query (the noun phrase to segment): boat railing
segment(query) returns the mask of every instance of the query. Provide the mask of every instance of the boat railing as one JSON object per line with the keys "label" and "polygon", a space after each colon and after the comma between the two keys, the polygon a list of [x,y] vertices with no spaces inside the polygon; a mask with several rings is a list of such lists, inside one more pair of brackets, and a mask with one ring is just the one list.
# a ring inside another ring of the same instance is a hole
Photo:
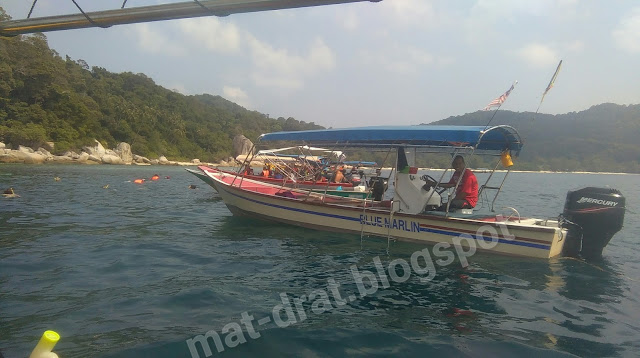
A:
{"label": "boat railing", "polygon": [[486,190],[495,190],[495,194],[491,202],[491,206],[490,208],[491,212],[495,212],[495,208],[494,208],[496,200],[502,189],[507,177],[511,171],[510,167],[508,168],[506,173],[499,185],[489,185],[489,183],[493,177],[493,176],[501,163],[501,159],[499,159],[493,169],[490,173],[484,184],[479,187],[478,198],[481,198],[482,193]]}
{"label": "boat railing", "polygon": [[509,221],[514,214],[518,216],[518,222],[521,223],[521,216],[517,209],[516,209],[512,207],[503,207],[503,209],[509,209],[513,211],[513,213],[506,218],[506,221]]}

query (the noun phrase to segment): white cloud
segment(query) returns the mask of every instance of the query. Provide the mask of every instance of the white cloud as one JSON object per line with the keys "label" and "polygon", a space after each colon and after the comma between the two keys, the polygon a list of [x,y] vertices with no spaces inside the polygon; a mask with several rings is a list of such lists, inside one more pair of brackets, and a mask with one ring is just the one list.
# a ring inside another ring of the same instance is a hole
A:
{"label": "white cloud", "polygon": [[240,47],[240,34],[236,26],[231,23],[223,23],[220,19],[213,17],[204,17],[178,21],[177,24],[179,31],[184,34],[186,39],[194,46],[201,47],[216,52],[224,53],[228,54],[237,52]]}
{"label": "white cloud", "polygon": [[251,75],[252,81],[253,79],[255,85],[262,87],[275,87],[280,89],[289,90],[294,90],[299,89],[303,87],[304,83],[301,78],[285,77],[281,77],[268,74],[261,72],[256,71]]}
{"label": "white cloud", "polygon": [[404,24],[432,24],[438,19],[431,4],[431,2],[423,0],[393,0],[391,1],[382,1],[379,6],[383,12],[388,13],[394,16]]}
{"label": "white cloud", "polygon": [[431,54],[421,49],[412,47],[407,49],[408,54],[409,58],[413,62],[418,65],[431,65],[434,61],[434,56]]}
{"label": "white cloud", "polygon": [[176,42],[171,40],[163,33],[157,30],[159,27],[144,23],[140,24],[131,25],[137,36],[138,44],[139,48],[150,53],[172,56],[183,56],[187,53],[185,49]]}
{"label": "white cloud", "polygon": [[358,16],[352,11],[346,11],[338,14],[338,21],[342,26],[343,28],[347,30],[352,31],[358,28],[360,22]]}
{"label": "white cloud", "polygon": [[439,56],[436,60],[436,64],[441,67],[443,67],[451,65],[455,63],[456,61],[456,59],[454,57],[450,56]]}
{"label": "white cloud", "polygon": [[580,8],[577,0],[477,0],[465,15],[458,21],[465,30],[465,37],[468,42],[478,47],[487,48],[498,39],[507,39],[513,35],[519,34],[523,31],[535,31],[528,28],[520,28],[523,22],[527,22],[532,20],[544,22],[551,24],[566,24],[577,16],[589,17],[578,12],[588,13],[588,7]]}
{"label": "white cloud", "polygon": [[378,68],[383,68],[390,72],[401,74],[413,74],[418,73],[426,67],[431,67],[435,65],[441,66],[445,66],[453,62],[453,59],[449,57],[442,57],[436,56],[422,49],[415,47],[407,47],[401,48],[397,47],[387,51],[360,51],[358,55],[360,62]]}
{"label": "white cloud", "polygon": [[581,52],[583,51],[585,47],[585,43],[584,42],[580,40],[577,40],[566,44],[565,47],[567,51],[574,52]]}
{"label": "white cloud", "polygon": [[249,107],[249,98],[246,92],[239,88],[235,87],[227,86],[223,86],[223,97],[244,107]]}
{"label": "white cloud", "polygon": [[521,59],[530,66],[539,68],[554,64],[558,61],[558,57],[554,50],[548,46],[536,43],[532,43],[516,51],[515,55]]}
{"label": "white cloud", "polygon": [[621,19],[617,27],[612,31],[612,36],[617,46],[623,50],[632,53],[640,53],[640,7],[636,7],[626,16]]}
{"label": "white cloud", "polygon": [[303,83],[303,79],[313,76],[321,72],[332,70],[336,64],[335,55],[331,49],[326,45],[322,39],[318,38],[312,43],[306,55],[298,55],[290,54],[286,49],[277,49],[270,45],[255,38],[254,36],[247,34],[248,45],[255,65],[255,71],[253,77],[256,84],[264,86],[272,86],[293,89],[302,87]]}
{"label": "white cloud", "polygon": [[475,12],[480,12],[489,17],[496,18],[500,18],[511,17],[521,15],[546,16],[558,16],[565,19],[568,14],[573,14],[579,3],[579,0],[538,0],[534,1],[528,0],[478,0],[472,9]]}

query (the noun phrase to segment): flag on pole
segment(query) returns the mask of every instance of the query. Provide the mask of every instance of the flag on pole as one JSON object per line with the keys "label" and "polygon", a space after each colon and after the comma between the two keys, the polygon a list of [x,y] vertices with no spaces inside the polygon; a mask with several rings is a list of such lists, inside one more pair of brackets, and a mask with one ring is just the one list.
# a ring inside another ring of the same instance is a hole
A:
{"label": "flag on pole", "polygon": [[542,96],[542,98],[538,107],[538,110],[545,96],[554,85],[556,79],[560,70],[562,64],[562,60],[561,59],[554,74],[547,87],[544,92]]}
{"label": "flag on pole", "polygon": [[509,95],[514,88],[518,81],[515,81],[511,87],[503,94],[492,101],[482,110],[488,110],[493,107],[500,107],[506,100]]}

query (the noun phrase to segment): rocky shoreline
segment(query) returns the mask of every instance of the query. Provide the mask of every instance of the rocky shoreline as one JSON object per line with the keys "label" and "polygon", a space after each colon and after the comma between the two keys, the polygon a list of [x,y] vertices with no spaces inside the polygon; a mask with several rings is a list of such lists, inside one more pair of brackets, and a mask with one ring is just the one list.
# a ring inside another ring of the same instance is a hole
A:
{"label": "rocky shoreline", "polygon": [[215,166],[230,166],[234,165],[235,160],[231,157],[218,163],[208,163],[202,162],[198,159],[193,159],[189,162],[172,161],[163,156],[156,159],[151,159],[131,153],[131,146],[127,143],[123,142],[113,149],[105,149],[99,141],[95,140],[94,146],[85,146],[80,153],[68,151],[61,155],[53,155],[49,150],[53,150],[54,144],[51,142],[47,143],[48,149],[41,147],[35,150],[30,147],[20,145],[17,149],[11,149],[6,147],[5,143],[0,142],[0,163],[13,163],[36,164],[50,163],[71,164],[99,164],[122,165],[169,165],[192,166],[202,165]]}

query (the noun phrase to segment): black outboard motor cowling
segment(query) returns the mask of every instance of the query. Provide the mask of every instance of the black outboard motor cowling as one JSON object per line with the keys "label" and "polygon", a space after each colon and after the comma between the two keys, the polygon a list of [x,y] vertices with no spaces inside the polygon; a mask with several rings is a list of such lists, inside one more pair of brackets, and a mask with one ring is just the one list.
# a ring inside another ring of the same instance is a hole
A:
{"label": "black outboard motor cowling", "polygon": [[592,187],[588,187],[573,191],[568,191],[563,216],[567,221],[562,225],[570,230],[563,249],[563,256],[581,256],[586,259],[597,259],[601,257],[603,249],[609,242],[614,234],[618,232],[623,226],[625,210],[625,199],[617,189]]}

